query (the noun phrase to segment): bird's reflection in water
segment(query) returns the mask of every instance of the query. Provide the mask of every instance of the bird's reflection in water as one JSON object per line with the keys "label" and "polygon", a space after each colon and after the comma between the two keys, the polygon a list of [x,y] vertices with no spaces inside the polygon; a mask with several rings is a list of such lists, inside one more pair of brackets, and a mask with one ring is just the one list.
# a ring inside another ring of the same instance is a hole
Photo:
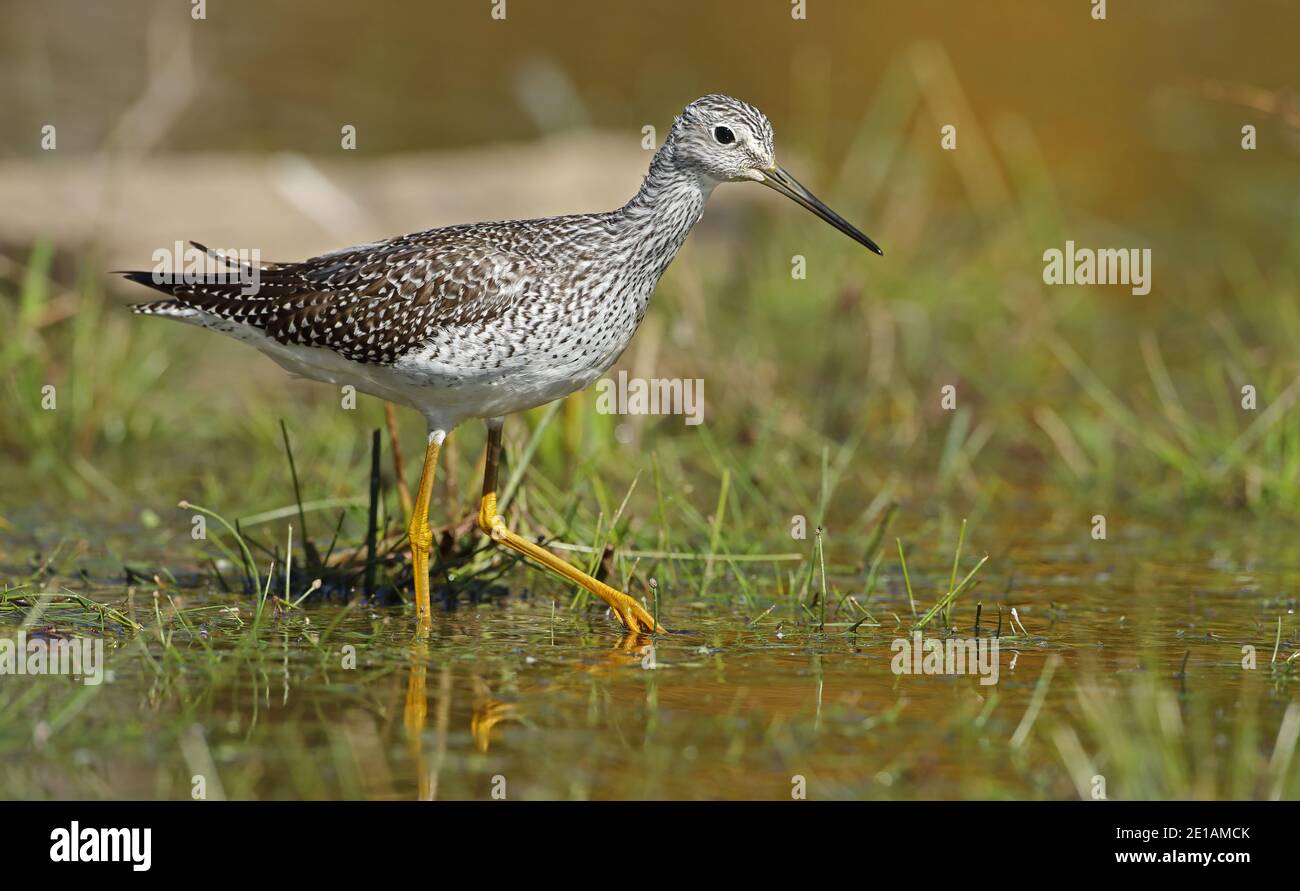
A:
{"label": "bird's reflection in water", "polygon": [[[445,759],[451,706],[452,678],[449,665],[440,670],[432,754],[425,749],[424,733],[428,720],[429,693],[427,688],[428,654],[424,641],[416,641],[411,650],[403,718],[408,751],[416,766],[418,800],[436,800],[439,772]],[[524,721],[519,705],[495,698],[489,685],[476,674],[471,679],[473,695],[470,729],[476,749],[485,755],[490,749],[494,727],[503,722]],[[654,647],[651,637],[629,633],[622,636],[594,662],[581,666],[577,670],[598,673],[612,669],[626,668],[630,661],[639,661],[643,667],[654,668]]]}
{"label": "bird's reflection in water", "polygon": [[425,750],[423,734],[428,718],[427,665],[427,653],[421,641],[412,646],[403,719],[407,740],[408,751],[415,764],[417,780],[416,800],[436,801],[439,775],[446,753],[451,700],[452,678],[449,665],[440,670],[433,752],[431,756]]}
{"label": "bird's reflection in water", "polygon": [[[518,704],[504,702],[494,698],[490,687],[477,675],[472,680],[474,691],[471,731],[477,750],[481,753],[487,753],[490,749],[493,727],[504,721],[524,721]],[[604,653],[593,663],[574,667],[576,671],[601,672],[612,668],[625,669],[631,660],[640,661],[643,667],[653,668],[654,650],[652,639],[644,634],[628,633],[620,637],[611,650]]]}
{"label": "bird's reflection in water", "polygon": [[520,720],[515,704],[503,702],[494,698],[488,685],[476,675],[472,680],[474,688],[474,696],[471,720],[471,733],[477,749],[480,753],[487,753],[490,747],[492,728],[502,721]]}
{"label": "bird's reflection in water", "polygon": [[618,652],[644,659],[652,656],[654,649],[652,638],[642,634],[634,633],[626,633],[614,645],[613,649]]}
{"label": "bird's reflection in water", "polygon": [[637,633],[628,633],[621,636],[613,645],[610,650],[604,652],[593,662],[584,666],[581,670],[598,673],[611,668],[626,668],[632,661],[639,661],[643,667],[654,668],[655,650],[652,637]]}

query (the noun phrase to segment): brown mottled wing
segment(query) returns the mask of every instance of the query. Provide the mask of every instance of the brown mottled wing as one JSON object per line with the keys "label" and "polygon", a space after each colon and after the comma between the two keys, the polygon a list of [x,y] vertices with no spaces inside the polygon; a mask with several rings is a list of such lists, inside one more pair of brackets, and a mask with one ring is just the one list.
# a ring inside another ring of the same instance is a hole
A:
{"label": "brown mottled wing", "polygon": [[178,304],[260,328],[281,343],[325,347],[355,362],[388,364],[428,340],[440,326],[489,322],[529,295],[548,254],[544,240],[521,238],[519,222],[509,227],[489,223],[438,229],[373,244],[349,248],[296,263],[270,264],[259,269],[257,291],[244,295],[239,282],[183,284],[165,287]]}

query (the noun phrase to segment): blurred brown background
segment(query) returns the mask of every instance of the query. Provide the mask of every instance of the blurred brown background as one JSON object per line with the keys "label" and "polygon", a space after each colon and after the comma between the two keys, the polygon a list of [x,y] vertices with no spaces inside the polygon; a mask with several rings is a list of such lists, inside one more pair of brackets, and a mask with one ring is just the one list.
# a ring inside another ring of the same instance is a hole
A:
{"label": "blurred brown background", "polygon": [[[138,225],[141,214],[167,218],[150,239],[184,223],[187,237],[229,238],[221,211],[192,205],[236,198],[254,223],[319,173],[280,154],[338,165],[325,175],[346,177],[377,157],[535,141],[540,135],[609,131],[611,143],[561,144],[541,173],[506,153],[487,168],[505,187],[478,181],[466,196],[466,169],[429,181],[401,167],[301,209],[326,229],[304,240],[324,249],[353,234],[389,235],[386,225],[434,225],[475,216],[594,209],[623,199],[641,174],[640,127],[652,123],[662,132],[680,106],[706,91],[730,92],[756,103],[774,119],[780,144],[831,164],[843,155],[888,71],[917,46],[939,48],[965,92],[967,115],[986,126],[1005,117],[1027,122],[1067,206],[1141,225],[1153,218],[1194,213],[1205,190],[1223,189],[1240,157],[1237,132],[1248,116],[1237,103],[1204,96],[1211,83],[1285,89],[1294,78],[1300,7],[1283,0],[1110,2],[1106,22],[1093,21],[1089,0],[852,2],[809,0],[806,20],[795,21],[787,0],[664,0],[650,4],[508,0],[506,20],[493,20],[491,1],[308,4],[213,0],[197,23],[186,0],[8,2],[0,9],[0,237],[13,244],[40,235]],[[131,175],[141,155],[234,153],[245,159],[275,159],[271,170],[204,165],[199,183],[185,169],[147,166],[180,193],[156,196],[157,208],[133,199]],[[1238,218],[1204,221],[1207,237],[1220,226],[1258,225],[1264,238],[1292,211],[1290,196],[1270,188],[1250,197]],[[107,152],[120,165],[117,193],[98,196],[102,171],[66,166],[72,157]],[[1295,159],[1278,138],[1262,138],[1257,165],[1271,159],[1283,173]],[[359,131],[357,152],[340,151],[340,126],[351,123]],[[41,126],[57,126],[58,151],[40,152]],[[1201,120],[1207,103],[1220,112],[1224,129],[1208,133]],[[438,201],[405,206],[400,193],[423,190]],[[1225,165],[1218,176],[1203,166],[1207,152]],[[283,251],[310,247],[285,231]]]}

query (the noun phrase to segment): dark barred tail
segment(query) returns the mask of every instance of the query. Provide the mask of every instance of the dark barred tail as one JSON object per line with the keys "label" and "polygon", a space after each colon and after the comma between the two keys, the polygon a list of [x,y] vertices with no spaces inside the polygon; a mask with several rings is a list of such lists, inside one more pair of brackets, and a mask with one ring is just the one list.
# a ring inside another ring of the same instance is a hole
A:
{"label": "dark barred tail", "polygon": [[176,300],[159,300],[143,303],[131,304],[127,305],[133,313],[139,314],[162,315],[174,315],[189,309]]}
{"label": "dark barred tail", "polygon": [[[130,305],[134,312],[145,314],[157,314],[190,308],[195,299],[203,299],[205,290],[208,297],[233,296],[221,293],[228,289],[237,291],[240,285],[230,283],[228,278],[216,277],[209,281],[202,279],[196,282],[188,279],[179,271],[171,273],[162,273],[143,271],[116,271],[127,280],[154,289],[175,298]],[[250,277],[254,272],[251,266],[243,264],[221,252],[213,250],[192,240],[191,245],[204,253],[211,259],[223,265],[226,272],[233,270]],[[263,267],[262,272],[269,268]]]}
{"label": "dark barred tail", "polygon": [[[151,288],[169,295],[174,294],[176,285],[169,281],[156,279],[154,273],[142,271],[123,271],[116,273],[122,275],[125,279]],[[183,308],[182,304],[174,299],[166,299],[128,305],[132,312],[140,314],[169,314]]]}

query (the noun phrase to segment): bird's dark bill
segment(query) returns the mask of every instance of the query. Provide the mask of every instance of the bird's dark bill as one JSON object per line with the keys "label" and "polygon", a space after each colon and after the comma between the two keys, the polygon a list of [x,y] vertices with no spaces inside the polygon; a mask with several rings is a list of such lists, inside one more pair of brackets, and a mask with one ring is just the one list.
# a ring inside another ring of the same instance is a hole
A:
{"label": "bird's dark bill", "polygon": [[884,252],[874,241],[832,210],[779,166],[769,171],[764,171],[762,183],[789,198],[815,214],[838,230],[882,257]]}

